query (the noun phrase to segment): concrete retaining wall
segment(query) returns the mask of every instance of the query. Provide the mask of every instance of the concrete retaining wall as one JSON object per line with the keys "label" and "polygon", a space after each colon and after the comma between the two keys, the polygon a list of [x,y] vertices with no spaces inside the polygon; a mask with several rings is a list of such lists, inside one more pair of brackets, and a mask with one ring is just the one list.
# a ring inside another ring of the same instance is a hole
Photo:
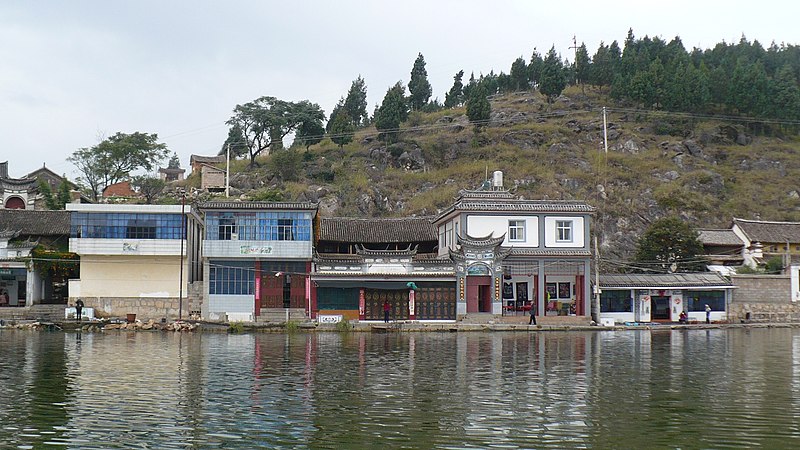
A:
{"label": "concrete retaining wall", "polygon": [[733,275],[731,278],[733,283],[738,288],[733,290],[732,300],[728,312],[728,319],[735,324],[742,321],[783,323],[800,322],[800,303],[791,301],[791,281],[789,275]]}
{"label": "concrete retaining wall", "polygon": [[[127,314],[136,314],[136,318],[145,321],[151,319],[159,320],[164,317],[168,320],[176,320],[178,317],[179,298],[175,297],[154,298],[150,297],[123,298],[117,297],[82,297],[85,306],[95,308],[95,316],[99,318],[125,318]],[[188,302],[185,297],[183,303],[184,311],[188,311]],[[186,312],[183,313],[184,318],[188,318]]]}

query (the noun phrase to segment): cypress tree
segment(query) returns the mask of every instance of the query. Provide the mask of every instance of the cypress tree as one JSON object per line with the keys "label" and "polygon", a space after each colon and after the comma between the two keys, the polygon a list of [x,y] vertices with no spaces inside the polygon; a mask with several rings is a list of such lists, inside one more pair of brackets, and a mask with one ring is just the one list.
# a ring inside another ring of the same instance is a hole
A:
{"label": "cypress tree", "polygon": [[466,113],[471,123],[475,125],[476,131],[480,130],[490,118],[491,106],[488,100],[487,92],[483,83],[478,83],[476,87],[471,90],[470,96],[467,100],[466,105]]}
{"label": "cypress tree", "polygon": [[445,97],[444,108],[451,108],[459,106],[463,103],[464,100],[462,79],[464,74],[464,70],[460,70],[454,77],[454,83],[449,92],[446,93]]}
{"label": "cypress tree", "polygon": [[545,58],[541,76],[541,80],[539,88],[540,92],[547,97],[548,103],[553,103],[557,97],[561,94],[566,85],[566,79],[564,72],[563,65],[553,46],[548,53],[547,57]]}
{"label": "cypress tree", "polygon": [[425,68],[425,61],[423,56],[420,52],[414,63],[411,73],[410,81],[408,86],[410,94],[410,103],[411,109],[417,111],[422,109],[431,97],[432,93],[432,89],[427,77],[427,72]]}

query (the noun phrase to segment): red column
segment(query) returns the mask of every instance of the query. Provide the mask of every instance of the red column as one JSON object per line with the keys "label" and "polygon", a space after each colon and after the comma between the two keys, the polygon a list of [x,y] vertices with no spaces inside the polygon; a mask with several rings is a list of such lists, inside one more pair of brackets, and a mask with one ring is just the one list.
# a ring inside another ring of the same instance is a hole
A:
{"label": "red column", "polygon": [[254,303],[254,316],[256,317],[260,316],[261,302],[261,268],[260,261],[256,260],[255,263],[255,270]]}
{"label": "red column", "polygon": [[365,320],[365,297],[364,288],[360,288],[359,291],[359,320]]}
{"label": "red column", "polygon": [[576,315],[581,316],[586,315],[586,297],[584,287],[584,275],[576,275]]}
{"label": "red column", "polygon": [[318,311],[317,306],[317,290],[316,285],[311,279],[311,267],[312,263],[308,262],[306,271],[309,275],[307,277],[309,285],[310,305],[309,318],[316,319]]}
{"label": "red column", "polygon": [[409,305],[409,319],[412,320],[416,320],[415,309],[415,292],[413,289],[409,290],[409,297],[408,301]]}

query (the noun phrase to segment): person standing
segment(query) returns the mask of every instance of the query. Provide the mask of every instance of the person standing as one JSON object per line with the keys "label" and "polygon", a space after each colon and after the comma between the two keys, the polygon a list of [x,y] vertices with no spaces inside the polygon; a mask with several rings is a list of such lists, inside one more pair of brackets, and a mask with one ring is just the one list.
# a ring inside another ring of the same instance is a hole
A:
{"label": "person standing", "polygon": [[532,304],[531,305],[530,312],[530,316],[529,325],[537,325],[536,320],[535,314],[536,310],[536,305]]}
{"label": "person standing", "polygon": [[709,305],[707,304],[705,305],[706,319],[706,323],[709,324],[710,324],[710,317],[711,309]]}
{"label": "person standing", "polygon": [[384,317],[384,321],[385,323],[389,323],[389,318],[391,307],[389,301],[387,300],[389,299],[385,300],[383,305]]}
{"label": "person standing", "polygon": [[75,304],[76,314],[76,319],[79,323],[82,319],[82,310],[84,306],[84,302],[79,298],[76,302]]}

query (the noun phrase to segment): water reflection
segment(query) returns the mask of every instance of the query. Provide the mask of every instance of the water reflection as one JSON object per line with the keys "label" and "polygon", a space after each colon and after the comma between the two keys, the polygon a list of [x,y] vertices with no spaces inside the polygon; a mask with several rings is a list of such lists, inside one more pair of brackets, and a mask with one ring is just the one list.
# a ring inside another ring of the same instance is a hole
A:
{"label": "water reflection", "polygon": [[14,447],[36,448],[50,444],[84,448],[332,447],[423,447],[456,448],[488,446],[554,448],[577,447],[617,448],[660,447],[783,447],[799,445],[800,381],[800,332],[789,329],[603,332],[367,334],[362,333],[274,334],[244,335],[141,333],[76,334],[0,331],[0,441]]}

